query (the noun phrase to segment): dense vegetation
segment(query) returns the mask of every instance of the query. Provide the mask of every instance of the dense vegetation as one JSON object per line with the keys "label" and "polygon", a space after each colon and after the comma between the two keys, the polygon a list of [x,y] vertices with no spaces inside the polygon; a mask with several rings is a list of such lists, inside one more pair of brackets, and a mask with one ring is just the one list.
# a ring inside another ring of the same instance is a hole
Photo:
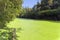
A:
{"label": "dense vegetation", "polygon": [[[26,11],[18,17],[24,18],[37,19],[41,19],[54,20],[60,20],[60,11],[59,13],[60,9],[60,1],[59,0],[55,1],[57,0],[42,0],[41,3],[37,2],[36,6],[35,4],[33,8],[28,8],[28,9],[26,8],[22,9]],[[30,10],[29,11],[29,9],[30,9]]]}
{"label": "dense vegetation", "polygon": [[0,40],[17,40],[16,37],[16,29],[15,28],[11,28],[7,27],[7,23],[8,23],[18,16],[19,14],[20,12],[21,14],[22,8],[21,10],[22,6],[22,0],[0,0]]}
{"label": "dense vegetation", "polygon": [[21,11],[22,4],[22,0],[0,0],[0,28],[4,28],[6,26],[6,22],[7,23],[15,18]]}

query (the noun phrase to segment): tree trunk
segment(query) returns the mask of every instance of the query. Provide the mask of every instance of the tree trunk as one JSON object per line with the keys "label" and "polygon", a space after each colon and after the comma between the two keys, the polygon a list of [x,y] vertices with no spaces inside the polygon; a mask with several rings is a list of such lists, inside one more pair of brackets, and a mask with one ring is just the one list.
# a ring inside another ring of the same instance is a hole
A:
{"label": "tree trunk", "polygon": [[12,37],[13,35],[12,40],[16,40],[16,29],[15,28],[11,29],[13,30],[12,33]]}

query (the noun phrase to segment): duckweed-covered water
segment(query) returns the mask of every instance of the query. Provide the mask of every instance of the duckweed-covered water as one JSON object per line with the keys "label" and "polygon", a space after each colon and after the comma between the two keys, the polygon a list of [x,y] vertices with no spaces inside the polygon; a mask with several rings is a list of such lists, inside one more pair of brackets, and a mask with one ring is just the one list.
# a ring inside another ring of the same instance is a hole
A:
{"label": "duckweed-covered water", "polygon": [[16,29],[21,28],[23,29],[18,31],[17,32],[18,37],[19,35],[18,40],[60,40],[60,22],[52,21],[48,21],[38,20],[34,20],[22,19],[15,19],[15,20],[11,22],[6,26],[9,26],[11,28],[18,28]]}

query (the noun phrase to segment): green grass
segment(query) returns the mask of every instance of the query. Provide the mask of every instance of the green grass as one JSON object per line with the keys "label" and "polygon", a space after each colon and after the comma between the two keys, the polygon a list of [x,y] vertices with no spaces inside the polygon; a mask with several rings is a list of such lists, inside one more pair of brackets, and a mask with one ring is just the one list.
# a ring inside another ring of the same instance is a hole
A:
{"label": "green grass", "polygon": [[38,20],[34,20],[22,19],[15,19],[14,21],[10,22],[7,26],[11,28],[18,28],[16,29],[21,28],[23,29],[21,31],[20,29],[17,33],[18,37],[19,35],[18,40],[60,40],[60,23],[58,22],[48,21]]}

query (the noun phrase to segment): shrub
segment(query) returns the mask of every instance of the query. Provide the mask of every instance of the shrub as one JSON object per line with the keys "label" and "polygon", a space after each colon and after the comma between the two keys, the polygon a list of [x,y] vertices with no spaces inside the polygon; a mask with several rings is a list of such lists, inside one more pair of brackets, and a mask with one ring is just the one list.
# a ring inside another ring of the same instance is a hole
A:
{"label": "shrub", "polygon": [[4,28],[6,25],[6,23],[12,20],[17,16],[20,11],[21,13],[21,5],[22,7],[21,3],[22,5],[22,0],[0,0],[0,28]]}

